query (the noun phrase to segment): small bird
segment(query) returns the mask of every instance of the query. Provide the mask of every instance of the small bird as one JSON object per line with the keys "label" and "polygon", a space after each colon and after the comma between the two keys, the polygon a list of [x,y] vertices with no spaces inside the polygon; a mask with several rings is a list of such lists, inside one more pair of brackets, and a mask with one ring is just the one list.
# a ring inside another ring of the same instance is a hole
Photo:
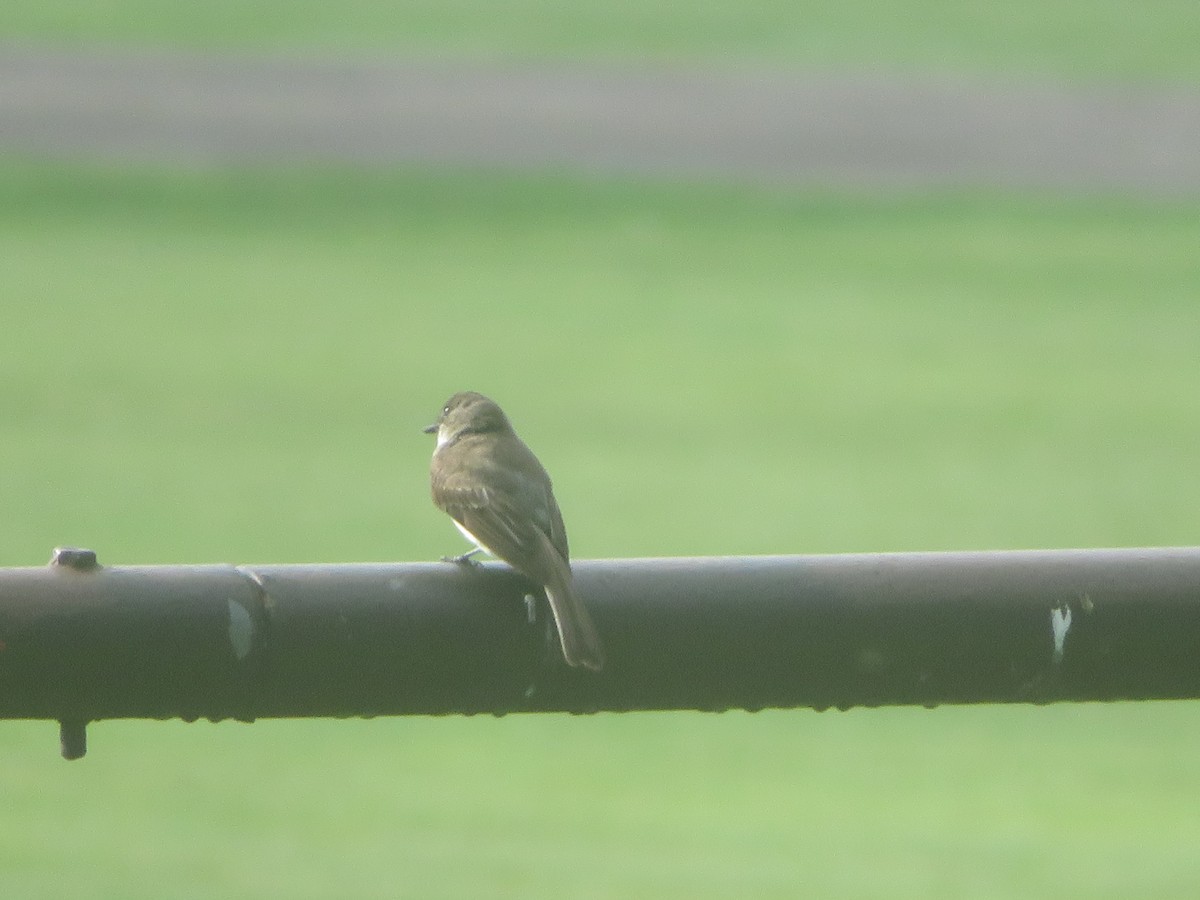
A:
{"label": "small bird", "polygon": [[537,458],[515,432],[505,414],[495,402],[476,392],[458,392],[447,401],[436,422],[423,430],[438,436],[430,467],[431,493],[434,504],[451,516],[460,532],[478,548],[455,559],[463,562],[480,550],[501,560],[543,586],[557,629],[564,659],[571,666],[601,671],[605,660],[602,644],[592,619],[573,588],[567,537],[562,516],[553,494],[550,478]]}

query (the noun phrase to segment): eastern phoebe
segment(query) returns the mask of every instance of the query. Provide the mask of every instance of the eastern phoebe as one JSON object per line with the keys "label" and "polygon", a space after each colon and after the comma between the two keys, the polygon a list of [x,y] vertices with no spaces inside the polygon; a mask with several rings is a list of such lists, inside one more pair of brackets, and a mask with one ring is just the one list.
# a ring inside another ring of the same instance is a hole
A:
{"label": "eastern phoebe", "polygon": [[[604,651],[594,623],[573,588],[566,532],[548,474],[530,449],[520,440],[498,404],[476,392],[459,392],[447,401],[437,421],[423,430],[438,435],[430,470],[432,499],[439,508],[450,515],[463,535],[479,549],[501,560],[544,587],[557,629],[565,662],[598,671],[604,665]],[[466,561],[476,549],[457,559]]]}

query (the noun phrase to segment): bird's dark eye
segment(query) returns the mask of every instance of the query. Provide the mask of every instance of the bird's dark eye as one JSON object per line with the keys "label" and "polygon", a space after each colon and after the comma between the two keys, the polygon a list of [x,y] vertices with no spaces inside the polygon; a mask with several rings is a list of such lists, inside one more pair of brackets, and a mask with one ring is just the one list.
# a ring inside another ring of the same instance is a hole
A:
{"label": "bird's dark eye", "polygon": [[450,407],[448,405],[443,408],[442,413],[443,415],[447,415],[450,411]]}

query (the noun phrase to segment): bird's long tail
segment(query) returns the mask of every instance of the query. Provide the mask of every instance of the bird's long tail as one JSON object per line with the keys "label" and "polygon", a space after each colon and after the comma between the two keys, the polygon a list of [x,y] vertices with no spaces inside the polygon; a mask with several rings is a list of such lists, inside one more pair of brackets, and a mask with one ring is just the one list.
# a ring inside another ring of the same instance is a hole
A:
{"label": "bird's long tail", "polygon": [[565,662],[574,667],[582,666],[595,671],[601,670],[605,662],[605,654],[599,634],[589,613],[576,593],[569,578],[546,586],[546,594],[557,629]]}

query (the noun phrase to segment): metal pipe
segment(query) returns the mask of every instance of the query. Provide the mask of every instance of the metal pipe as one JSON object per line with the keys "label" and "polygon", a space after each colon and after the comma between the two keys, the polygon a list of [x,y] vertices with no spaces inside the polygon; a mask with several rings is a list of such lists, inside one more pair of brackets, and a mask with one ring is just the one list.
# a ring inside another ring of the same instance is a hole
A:
{"label": "metal pipe", "polygon": [[106,718],[235,718],[568,711],[793,707],[1183,698],[1200,696],[1200,548],[875,554],[820,556],[583,560],[573,563],[578,590],[593,612],[610,660],[601,674],[565,668],[538,588],[503,565],[401,564],[102,567],[91,551],[65,548],[46,567],[0,569],[0,718],[48,718],[63,722],[63,751],[83,755],[83,723]]}

